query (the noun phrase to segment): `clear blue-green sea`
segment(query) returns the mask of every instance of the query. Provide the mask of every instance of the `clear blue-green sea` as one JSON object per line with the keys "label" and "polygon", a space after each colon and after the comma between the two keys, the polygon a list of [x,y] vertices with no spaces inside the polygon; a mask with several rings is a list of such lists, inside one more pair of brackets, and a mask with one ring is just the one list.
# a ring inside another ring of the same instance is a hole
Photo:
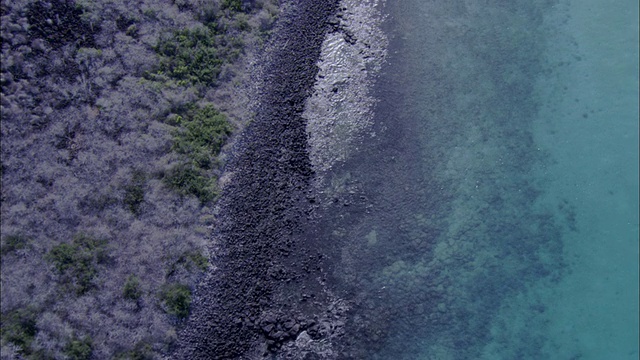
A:
{"label": "clear blue-green sea", "polygon": [[629,0],[464,1],[388,0],[381,10],[386,16],[383,27],[389,41],[388,56],[373,90],[376,100],[373,129],[377,136],[363,144],[358,154],[333,171],[332,185],[365,193],[372,206],[334,215],[327,226],[334,239],[343,245],[340,271],[342,284],[361,296],[361,314],[380,326],[365,336],[376,345],[370,351],[371,359],[638,359],[638,2]]}

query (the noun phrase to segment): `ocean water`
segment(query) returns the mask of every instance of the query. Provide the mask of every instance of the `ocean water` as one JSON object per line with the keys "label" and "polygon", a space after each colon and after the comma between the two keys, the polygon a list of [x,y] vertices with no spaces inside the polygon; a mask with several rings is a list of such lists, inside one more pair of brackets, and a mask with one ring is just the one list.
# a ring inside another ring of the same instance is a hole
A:
{"label": "ocean water", "polygon": [[389,0],[378,8],[385,17],[383,29],[389,41],[388,54],[372,93],[376,100],[371,135],[360,143],[355,154],[329,171],[326,193],[352,194],[354,201],[330,206],[323,217],[327,240],[340,245],[340,258],[334,274],[338,288],[358,301],[353,313],[366,330],[349,341],[361,349],[356,358],[383,359],[638,359],[638,2],[625,0],[601,1],[461,1]]}

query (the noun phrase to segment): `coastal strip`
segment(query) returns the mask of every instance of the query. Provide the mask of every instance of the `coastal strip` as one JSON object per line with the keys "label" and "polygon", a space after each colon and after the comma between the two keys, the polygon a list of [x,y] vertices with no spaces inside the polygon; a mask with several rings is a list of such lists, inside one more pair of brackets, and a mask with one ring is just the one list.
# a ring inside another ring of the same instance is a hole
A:
{"label": "coastal strip", "polygon": [[[310,0],[286,6],[275,32],[273,43],[265,58],[263,77],[255,117],[236,144],[236,148],[228,166],[229,180],[219,202],[220,216],[212,238],[213,246],[211,250],[213,268],[196,292],[192,313],[180,336],[175,358],[196,359],[257,358],[277,349],[285,340],[297,338],[298,333],[313,326],[312,321],[301,316],[279,320],[280,310],[290,305],[275,295],[281,287],[317,268],[296,242],[296,236],[312,200],[307,192],[313,173],[307,150],[307,138],[305,122],[302,116],[305,101],[310,95],[318,69],[317,64],[322,44],[337,10],[337,0],[322,1]],[[308,261],[295,261],[306,256]]]}

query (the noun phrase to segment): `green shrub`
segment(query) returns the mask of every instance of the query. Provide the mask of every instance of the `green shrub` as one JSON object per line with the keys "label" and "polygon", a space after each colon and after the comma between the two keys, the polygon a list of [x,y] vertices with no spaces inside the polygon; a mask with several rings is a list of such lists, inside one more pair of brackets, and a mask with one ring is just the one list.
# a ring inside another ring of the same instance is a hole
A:
{"label": "green shrub", "polygon": [[[233,27],[240,31],[245,31],[250,30],[250,26],[248,21],[248,17],[245,13],[240,13],[236,15],[234,20]],[[242,42],[240,39],[240,44],[242,44]]]}
{"label": "green shrub", "polygon": [[232,131],[231,126],[227,120],[226,116],[222,114],[210,105],[201,108],[189,110],[180,122],[180,128],[175,135],[173,148],[176,152],[187,155],[198,167],[207,168],[211,167],[211,158],[218,155],[224,143]]}
{"label": "green shrub", "polygon": [[167,272],[167,276],[173,276],[180,265],[189,271],[193,271],[197,269],[201,271],[205,271],[208,267],[209,263],[207,258],[200,252],[196,251],[189,251],[182,254],[170,267]]}
{"label": "green shrub", "polygon": [[142,342],[138,342],[132,350],[128,351],[117,356],[116,357],[117,360],[153,360],[153,354],[152,347],[148,343]]}
{"label": "green shrub", "polygon": [[183,195],[195,195],[203,204],[212,200],[218,195],[217,180],[210,171],[214,166],[216,159],[225,141],[232,132],[232,128],[225,116],[216,110],[213,106],[208,105],[201,108],[192,107],[182,116],[176,117],[176,124],[178,128],[174,134],[174,143],[172,149],[176,152],[184,156],[185,161],[172,169],[165,175],[164,180],[168,186]]}
{"label": "green shrub", "polygon": [[38,330],[36,326],[37,312],[32,308],[21,308],[2,315],[0,318],[0,333],[3,342],[10,342],[20,347],[22,354],[27,355],[31,353],[31,344]]}
{"label": "green shrub", "polygon": [[199,269],[203,271],[205,271],[208,267],[209,263],[207,258],[200,252],[195,251],[193,252],[189,252],[185,254],[185,257]]}
{"label": "green shrub", "polygon": [[26,248],[28,244],[29,240],[27,237],[17,234],[9,235],[5,236],[2,242],[0,249],[0,255],[4,255],[17,250]]}
{"label": "green shrub", "polygon": [[165,176],[164,180],[165,184],[180,194],[185,195],[195,195],[202,203],[206,203],[214,199],[218,195],[217,183],[217,179],[213,177],[209,177],[205,171],[197,168],[190,164],[182,164],[174,167]]}
{"label": "green shrub", "polygon": [[160,41],[156,47],[156,51],[160,56],[160,65],[158,70],[177,80],[185,80],[195,84],[214,85],[217,81],[218,76],[222,65],[224,61],[216,43],[216,35],[215,30],[211,27],[206,27],[190,30],[188,29],[177,31],[167,38]]}
{"label": "green shrub", "polygon": [[219,13],[218,8],[214,2],[205,2],[200,5],[197,15],[196,13],[196,18],[201,22],[206,25],[211,25],[215,29],[216,23],[218,19]]}
{"label": "green shrub", "polygon": [[135,38],[138,36],[139,31],[137,26],[135,25],[137,24],[132,24],[127,28],[125,33],[129,36]]}
{"label": "green shrub", "polygon": [[98,240],[83,234],[77,234],[74,239],[72,244],[60,244],[51,249],[44,258],[52,263],[60,274],[64,276],[63,281],[68,280],[71,286],[78,295],[82,295],[94,287],[93,280],[97,273],[97,264],[105,262],[108,258],[106,252],[106,241],[102,240]]}
{"label": "green shrub", "polygon": [[153,20],[157,20],[157,12],[156,10],[151,8],[148,8],[143,10],[143,14],[148,18]]}
{"label": "green shrub", "polygon": [[92,342],[91,338],[87,336],[86,338],[80,339],[75,338],[68,342],[64,348],[63,353],[73,360],[87,360],[91,358],[92,352]]}
{"label": "green shrub", "polygon": [[131,182],[125,186],[124,191],[125,189],[124,203],[127,207],[134,215],[138,216],[140,213],[140,207],[144,200],[144,189],[146,178],[144,173],[140,171],[134,171]]}
{"label": "green shrub", "polygon": [[187,317],[189,314],[191,302],[191,291],[187,286],[180,284],[172,284],[170,285],[166,285],[162,290],[160,294],[160,298],[164,305],[166,312],[177,317],[181,320]]}
{"label": "green shrub", "polygon": [[123,298],[136,301],[139,300],[142,295],[140,287],[139,280],[136,275],[130,275],[127,279],[124,286],[123,291]]}
{"label": "green shrub", "polygon": [[[176,31],[161,38],[155,48],[160,58],[160,63],[155,72],[164,74],[170,78],[177,80],[179,84],[185,85],[189,83],[208,87],[217,85],[219,75],[223,64],[232,62],[238,58],[243,44],[237,41],[230,41],[229,35],[225,25],[220,28],[217,21],[208,18],[206,26],[196,27],[192,29],[185,29]],[[237,25],[241,28],[248,29],[248,22],[246,27],[241,18]]]}
{"label": "green shrub", "polygon": [[232,11],[236,11],[237,12],[242,11],[242,0],[222,0],[221,7],[223,9],[228,9]]}

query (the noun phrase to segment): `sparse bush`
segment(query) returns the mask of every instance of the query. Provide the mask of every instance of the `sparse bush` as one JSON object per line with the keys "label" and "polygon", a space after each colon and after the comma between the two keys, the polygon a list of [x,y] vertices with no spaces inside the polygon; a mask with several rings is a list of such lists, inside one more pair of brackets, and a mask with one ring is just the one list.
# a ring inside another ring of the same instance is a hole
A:
{"label": "sparse bush", "polygon": [[248,22],[248,17],[247,15],[243,13],[238,13],[235,18],[234,27],[240,31],[245,31],[250,29],[250,26]]}
{"label": "sparse bush", "polygon": [[87,336],[82,339],[75,338],[68,342],[63,351],[63,353],[73,360],[87,360],[91,358],[92,352],[92,342],[91,338]]}
{"label": "sparse bush", "polygon": [[164,308],[167,313],[175,316],[181,320],[187,317],[189,314],[191,302],[191,291],[187,286],[180,284],[173,284],[169,285],[166,285],[162,290],[160,294],[160,298],[164,305]]}
{"label": "sparse bush", "polygon": [[155,9],[149,8],[147,8],[143,10],[143,14],[148,18],[153,20],[157,20],[157,12]]}
{"label": "sparse bush", "polygon": [[22,354],[27,355],[31,353],[31,344],[38,330],[36,326],[37,312],[32,308],[21,308],[2,315],[0,323],[0,332],[3,343],[12,343],[20,347]]}
{"label": "sparse bush", "polygon": [[82,47],[77,50],[75,58],[75,62],[79,65],[80,69],[86,72],[97,69],[102,65],[103,61],[102,56],[103,58],[102,50],[93,48],[86,48]]}
{"label": "sparse bush", "polygon": [[127,27],[126,31],[126,35],[135,38],[137,37],[139,32],[138,28],[136,24],[134,24]]}
{"label": "sparse bush", "polygon": [[188,271],[193,271],[197,269],[201,271],[205,271],[209,264],[208,260],[201,252],[197,251],[189,251],[182,254],[171,266],[167,272],[167,276],[173,276],[180,265]]}
{"label": "sparse bush", "polygon": [[2,242],[0,250],[0,255],[5,255],[9,253],[17,250],[26,248],[28,244],[29,240],[27,237],[20,235],[17,234],[13,235],[9,235],[5,236]]}
{"label": "sparse bush", "polygon": [[206,2],[201,4],[195,17],[204,24],[207,25],[211,24],[215,24],[216,20],[217,20],[219,11],[219,5],[213,2]]}
{"label": "sparse bush", "polygon": [[205,271],[207,268],[209,264],[208,259],[200,252],[193,251],[195,252],[190,252],[185,254],[187,259],[191,261],[197,268],[203,271]]}
{"label": "sparse bush", "polygon": [[139,300],[142,295],[142,291],[141,291],[138,277],[134,275],[130,275],[125,283],[123,290],[123,298],[135,301]]}
{"label": "sparse bush", "polygon": [[106,248],[105,250],[106,241],[102,240],[98,240],[83,234],[79,234],[75,236],[72,244],[60,244],[51,249],[46,255],[46,259],[54,264],[57,271],[71,282],[71,287],[75,290],[78,295],[84,294],[94,286],[93,281],[97,273],[97,264],[105,262],[107,259]]}

